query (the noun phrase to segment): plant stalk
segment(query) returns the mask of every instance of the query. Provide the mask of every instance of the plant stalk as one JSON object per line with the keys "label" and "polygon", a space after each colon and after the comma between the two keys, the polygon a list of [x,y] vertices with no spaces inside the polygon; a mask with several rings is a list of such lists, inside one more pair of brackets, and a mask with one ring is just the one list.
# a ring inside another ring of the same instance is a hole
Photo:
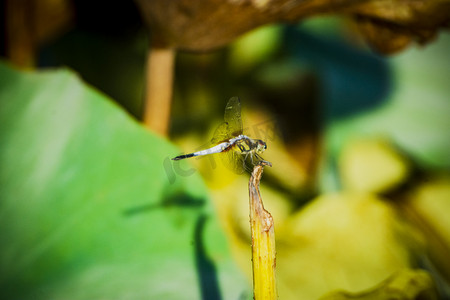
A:
{"label": "plant stalk", "polygon": [[277,299],[276,280],[275,272],[276,264],[276,250],[275,245],[274,222],[270,213],[264,209],[259,189],[259,185],[263,170],[263,165],[271,165],[264,161],[263,164],[255,167],[249,182],[250,210],[250,219],[252,242],[252,258],[253,280],[253,291],[255,300],[272,300]]}
{"label": "plant stalk", "polygon": [[149,50],[147,63],[146,78],[146,87],[144,105],[143,121],[146,127],[165,137],[168,134],[172,97],[174,58],[175,60],[175,50],[169,47],[165,48],[154,47]]}

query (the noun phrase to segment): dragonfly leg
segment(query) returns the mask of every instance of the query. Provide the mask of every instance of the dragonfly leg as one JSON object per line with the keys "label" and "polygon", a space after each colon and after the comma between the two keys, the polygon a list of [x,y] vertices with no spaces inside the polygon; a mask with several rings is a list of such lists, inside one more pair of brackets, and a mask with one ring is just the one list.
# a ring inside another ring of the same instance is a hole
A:
{"label": "dragonfly leg", "polygon": [[259,155],[256,153],[255,154],[256,158],[257,156],[258,162],[258,163],[263,162],[264,162],[270,166],[272,166],[271,163],[265,160]]}
{"label": "dragonfly leg", "polygon": [[245,154],[245,157],[243,161],[243,165],[244,169],[251,171],[251,170],[248,169],[247,164],[247,162],[246,164],[249,155],[251,156],[249,151],[246,151],[242,153]]}

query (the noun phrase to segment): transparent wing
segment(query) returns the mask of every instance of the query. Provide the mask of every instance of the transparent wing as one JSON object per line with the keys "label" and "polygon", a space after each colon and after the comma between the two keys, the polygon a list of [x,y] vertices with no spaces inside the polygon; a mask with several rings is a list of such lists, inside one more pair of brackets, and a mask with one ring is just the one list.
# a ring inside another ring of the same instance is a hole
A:
{"label": "transparent wing", "polygon": [[225,166],[226,167],[237,174],[241,174],[245,172],[246,168],[245,162],[245,158],[238,149],[236,150],[237,147],[232,147],[231,149],[221,154],[220,156]]}
{"label": "transparent wing", "polygon": [[224,117],[225,123],[228,123],[228,129],[232,137],[238,136],[238,135],[242,134],[243,130],[243,126],[241,116],[241,108],[240,99],[237,97],[231,97],[226,106],[225,111]]}
{"label": "transparent wing", "polygon": [[226,106],[225,111],[224,118],[225,122],[220,125],[216,130],[211,141],[214,145],[215,144],[225,141],[242,134],[243,130],[243,126],[241,118],[241,110],[240,99],[237,97],[232,97],[228,102]]}
{"label": "transparent wing", "polygon": [[228,126],[228,123],[224,122],[215,130],[213,137],[211,140],[212,145],[217,144],[218,144],[221,142],[229,140],[231,137]]}

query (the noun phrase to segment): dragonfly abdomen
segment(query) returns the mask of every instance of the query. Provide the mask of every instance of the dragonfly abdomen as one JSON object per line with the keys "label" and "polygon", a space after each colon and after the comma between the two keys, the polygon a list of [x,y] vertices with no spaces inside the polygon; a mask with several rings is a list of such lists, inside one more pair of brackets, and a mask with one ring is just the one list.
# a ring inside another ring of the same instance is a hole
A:
{"label": "dragonfly abdomen", "polygon": [[210,154],[219,153],[227,149],[231,144],[227,142],[224,142],[220,144],[205,150],[203,150],[196,152],[188,154],[178,156],[174,158],[171,159],[173,160],[179,160],[192,157],[206,155]]}
{"label": "dragonfly abdomen", "polygon": [[179,160],[192,157],[196,156],[193,154],[195,153],[192,153],[188,154],[177,156],[171,159],[174,160]]}

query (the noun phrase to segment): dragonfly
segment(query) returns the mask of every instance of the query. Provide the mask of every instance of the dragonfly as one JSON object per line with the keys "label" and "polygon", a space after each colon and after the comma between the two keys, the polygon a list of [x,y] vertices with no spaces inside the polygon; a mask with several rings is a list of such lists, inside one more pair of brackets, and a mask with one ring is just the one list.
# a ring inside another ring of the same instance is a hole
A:
{"label": "dragonfly", "polygon": [[265,162],[261,155],[266,150],[267,146],[264,141],[257,139],[253,139],[243,134],[243,125],[241,117],[241,103],[239,97],[232,97],[228,102],[225,109],[224,121],[216,130],[211,141],[212,147],[199,151],[174,157],[172,160],[180,160],[193,157],[202,156],[221,153],[221,157],[226,167],[238,174],[242,174],[246,171],[251,172],[255,166],[261,162]]}

